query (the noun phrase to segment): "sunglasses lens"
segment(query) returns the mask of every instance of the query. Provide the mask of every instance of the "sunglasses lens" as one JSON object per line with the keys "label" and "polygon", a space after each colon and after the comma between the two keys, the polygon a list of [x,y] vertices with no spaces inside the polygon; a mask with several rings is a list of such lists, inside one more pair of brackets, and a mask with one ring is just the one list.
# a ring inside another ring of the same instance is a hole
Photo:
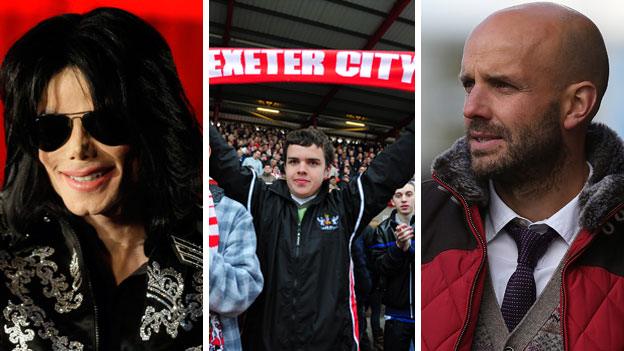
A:
{"label": "sunglasses lens", "polygon": [[113,113],[109,113],[102,111],[93,111],[84,115],[82,119],[82,124],[90,135],[100,142],[107,145],[112,146],[127,144],[126,129],[124,126],[123,120],[117,115]]}
{"label": "sunglasses lens", "polygon": [[37,117],[35,120],[35,125],[38,148],[47,152],[54,151],[63,145],[67,140],[71,134],[71,121],[66,116],[62,115],[49,114]]}

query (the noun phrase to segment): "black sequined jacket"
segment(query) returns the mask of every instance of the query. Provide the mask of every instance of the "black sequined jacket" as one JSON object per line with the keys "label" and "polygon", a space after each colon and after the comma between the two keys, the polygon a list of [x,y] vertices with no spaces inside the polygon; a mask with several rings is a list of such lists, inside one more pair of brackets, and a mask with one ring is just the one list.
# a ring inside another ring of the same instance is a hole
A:
{"label": "black sequined jacket", "polygon": [[201,229],[194,228],[186,232],[147,238],[144,249],[149,261],[119,284],[115,283],[106,251],[93,228],[77,217],[64,219],[45,216],[37,223],[33,223],[27,234],[17,237],[4,227],[0,230],[0,350],[95,350],[99,351],[128,350],[201,350],[202,336],[202,268]]}

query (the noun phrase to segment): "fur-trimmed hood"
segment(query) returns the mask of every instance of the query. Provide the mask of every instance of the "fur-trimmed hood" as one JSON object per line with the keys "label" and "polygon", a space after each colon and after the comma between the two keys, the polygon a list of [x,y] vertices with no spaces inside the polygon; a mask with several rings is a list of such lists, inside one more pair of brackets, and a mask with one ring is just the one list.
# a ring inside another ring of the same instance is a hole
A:
{"label": "fur-trimmed hood", "polygon": [[[580,226],[592,230],[597,228],[604,219],[606,215],[618,205],[624,202],[624,146],[621,140],[614,131],[602,124],[592,123],[587,131],[586,151],[587,159],[593,168],[593,174],[583,189],[579,198],[581,209]],[[487,206],[489,199],[489,194],[487,184],[478,181],[471,168],[470,156],[466,139],[462,137],[455,142],[449,149],[440,155],[433,161],[432,172],[437,177],[462,195],[468,202],[477,204],[481,206]]]}

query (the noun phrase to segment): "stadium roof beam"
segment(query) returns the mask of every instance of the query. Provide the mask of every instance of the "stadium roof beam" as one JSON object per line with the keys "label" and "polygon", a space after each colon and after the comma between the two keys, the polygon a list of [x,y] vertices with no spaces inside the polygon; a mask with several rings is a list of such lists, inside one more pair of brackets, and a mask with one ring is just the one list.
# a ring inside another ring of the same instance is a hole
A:
{"label": "stadium roof beam", "polygon": [[388,15],[372,36],[370,37],[368,42],[364,48],[364,50],[370,50],[379,42],[383,40],[381,39],[390,27],[397,19],[405,8],[412,0],[396,0],[395,4]]}
{"label": "stadium roof beam", "polygon": [[[382,11],[377,10],[369,7],[363,6],[358,4],[343,0],[325,0],[335,4],[336,4],[353,9],[381,17],[385,17],[388,15]],[[415,26],[415,22],[404,18],[398,17],[395,21],[412,26]]]}
{"label": "stadium roof beam", "polygon": [[[377,29],[374,34],[370,36],[366,44],[363,49],[368,50],[372,49],[381,39],[390,27],[396,20],[411,0],[397,0],[394,5],[389,14]],[[321,101],[310,118],[309,124],[310,124],[316,127],[316,122],[318,114],[322,112],[339,90],[339,86],[334,86]]]}
{"label": "stadium roof beam", "polygon": [[[224,33],[222,39],[222,47],[228,47],[230,42],[231,34],[232,22],[234,7],[234,0],[228,0],[227,6],[226,23]],[[216,87],[216,94],[215,104],[213,112],[213,119],[218,122],[219,116],[220,107],[222,100],[222,87]]]}
{"label": "stadium roof beam", "polygon": [[234,0],[228,0],[227,5],[226,22],[222,45],[224,47],[228,47],[231,35],[232,22],[234,9]]}

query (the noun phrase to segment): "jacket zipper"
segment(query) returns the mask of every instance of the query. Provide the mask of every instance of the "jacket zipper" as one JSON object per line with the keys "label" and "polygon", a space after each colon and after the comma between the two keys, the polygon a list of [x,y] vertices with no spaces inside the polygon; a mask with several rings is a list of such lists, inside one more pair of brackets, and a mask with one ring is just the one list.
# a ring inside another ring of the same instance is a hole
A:
{"label": "jacket zipper", "polygon": [[[298,263],[300,248],[300,241],[301,227],[299,223],[297,229],[297,234],[295,250],[295,267],[298,269],[299,268]],[[298,274],[295,274],[295,276],[293,282],[293,290],[295,290],[292,301],[293,301],[293,311],[296,304],[296,297],[297,293],[296,290],[298,287]],[[294,319],[294,315],[293,313],[293,317]]]}
{"label": "jacket zipper", "polygon": [[[95,351],[99,351],[99,336],[98,315],[98,311],[96,303],[90,276],[86,265],[84,259],[82,248],[76,234],[73,229],[68,226],[67,228],[77,249],[80,262],[83,271],[86,273],[84,278],[86,278],[90,295],[93,302],[94,315],[95,335]],[[60,229],[63,230],[63,228]]]}
{"label": "jacket zipper", "polygon": [[299,220],[297,226],[297,231],[295,249],[295,266],[297,270],[293,282],[293,295],[292,299],[293,311],[292,320],[294,325],[296,324],[296,320],[295,309],[297,303],[298,287],[298,279],[299,261],[300,249],[301,227],[301,222],[303,221],[303,217],[300,222]]}
{"label": "jacket zipper", "polygon": [[301,229],[301,223],[298,223],[297,228],[296,244],[295,249],[295,257],[297,258],[299,257],[300,247]]}
{"label": "jacket zipper", "polygon": [[460,198],[463,207],[471,229],[476,235],[477,239],[481,245],[483,255],[471,287],[468,303],[466,317],[466,321],[463,326],[459,336],[454,346],[454,350],[458,351],[462,339],[465,334],[470,322],[474,293],[477,287],[477,282],[483,268],[485,262],[485,258],[487,254],[485,245],[474,224],[470,210],[464,197],[460,194],[456,192],[447,184],[434,175],[433,178],[451,192],[452,195]]}

